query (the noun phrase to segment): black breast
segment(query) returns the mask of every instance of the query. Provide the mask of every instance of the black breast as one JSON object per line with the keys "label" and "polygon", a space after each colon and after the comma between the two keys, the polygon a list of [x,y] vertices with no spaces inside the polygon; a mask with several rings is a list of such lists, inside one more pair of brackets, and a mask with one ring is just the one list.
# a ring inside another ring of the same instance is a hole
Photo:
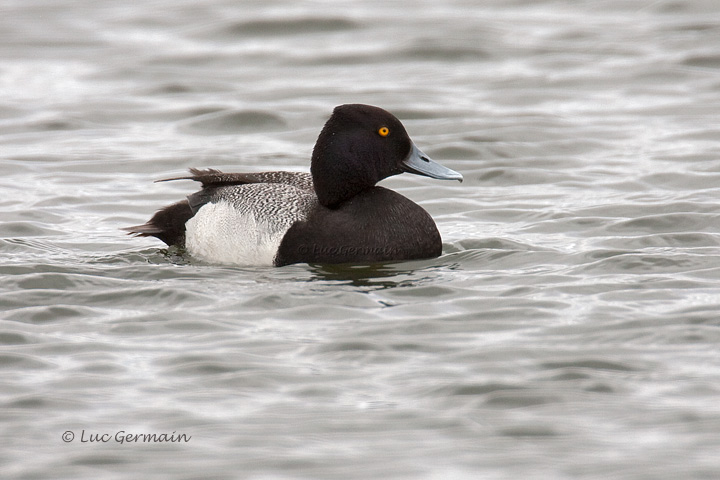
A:
{"label": "black breast", "polygon": [[278,266],[296,263],[373,263],[438,257],[441,253],[442,241],[434,221],[424,209],[396,192],[380,187],[374,187],[362,192],[332,209],[319,205],[312,211],[306,221],[296,223],[285,233],[274,262]]}

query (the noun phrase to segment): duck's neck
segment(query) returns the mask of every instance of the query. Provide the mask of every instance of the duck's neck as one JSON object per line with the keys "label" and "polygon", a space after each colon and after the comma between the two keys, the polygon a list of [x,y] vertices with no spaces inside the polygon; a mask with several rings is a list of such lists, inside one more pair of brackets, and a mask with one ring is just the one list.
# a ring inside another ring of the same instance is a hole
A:
{"label": "duck's neck", "polygon": [[[315,191],[319,201],[324,206],[332,208],[349,199],[361,192],[372,187],[379,181],[378,174],[375,170],[373,159],[365,158],[361,159],[355,156],[352,148],[347,148],[348,142],[337,142],[333,135],[318,142],[312,154],[311,172]],[[339,148],[340,143],[345,146],[344,151]],[[323,130],[321,137],[327,133]]]}

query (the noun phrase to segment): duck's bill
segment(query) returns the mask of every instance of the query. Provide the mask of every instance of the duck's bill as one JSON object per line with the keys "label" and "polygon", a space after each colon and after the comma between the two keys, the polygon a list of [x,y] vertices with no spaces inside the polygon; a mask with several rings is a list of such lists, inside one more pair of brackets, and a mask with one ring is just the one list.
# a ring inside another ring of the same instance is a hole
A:
{"label": "duck's bill", "polygon": [[431,159],[413,144],[411,150],[406,159],[402,163],[403,171],[437,179],[456,180],[462,182],[463,176],[459,173],[436,162]]}

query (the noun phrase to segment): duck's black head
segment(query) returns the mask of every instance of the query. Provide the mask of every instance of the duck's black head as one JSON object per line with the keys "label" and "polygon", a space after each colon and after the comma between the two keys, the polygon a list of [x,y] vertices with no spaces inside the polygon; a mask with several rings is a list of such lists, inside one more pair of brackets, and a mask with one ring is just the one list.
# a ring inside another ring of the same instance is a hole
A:
{"label": "duck's black head", "polygon": [[321,204],[331,207],[340,203],[373,186],[382,179],[404,172],[409,172],[441,179],[452,179],[463,180],[461,175],[434,162],[415,147],[402,124],[395,116],[380,108],[361,104],[349,104],[336,107],[319,136],[312,155],[311,171],[316,193]]}

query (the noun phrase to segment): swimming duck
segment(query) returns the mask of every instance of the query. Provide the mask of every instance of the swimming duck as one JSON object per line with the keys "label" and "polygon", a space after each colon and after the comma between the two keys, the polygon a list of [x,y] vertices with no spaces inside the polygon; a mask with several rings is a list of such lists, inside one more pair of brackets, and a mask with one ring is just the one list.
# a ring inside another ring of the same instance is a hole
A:
{"label": "swimming duck", "polygon": [[347,104],[336,107],[319,135],[312,154],[310,173],[283,172],[227,173],[212,169],[190,169],[190,175],[166,180],[190,179],[201,183],[202,189],[184,200],[161,209],[145,224],[123,229],[137,236],[153,236],[172,246],[184,247],[193,257],[220,264],[281,266],[296,263],[370,263],[439,257],[442,247],[441,238],[433,219],[423,208],[396,192],[376,185],[382,179],[405,172],[441,179],[462,181],[462,175],[433,161],[414,145],[402,124],[395,116],[380,108],[361,104]]}

